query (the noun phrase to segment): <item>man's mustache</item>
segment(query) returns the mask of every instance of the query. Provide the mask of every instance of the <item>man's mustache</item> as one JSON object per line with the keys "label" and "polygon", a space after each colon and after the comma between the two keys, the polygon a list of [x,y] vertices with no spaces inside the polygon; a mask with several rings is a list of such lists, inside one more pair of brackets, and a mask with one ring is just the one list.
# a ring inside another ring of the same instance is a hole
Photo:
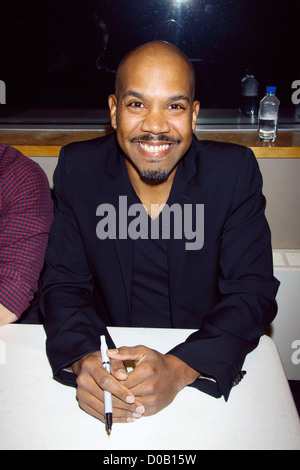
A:
{"label": "man's mustache", "polygon": [[167,136],[163,134],[159,135],[146,134],[144,135],[136,136],[131,139],[131,143],[137,142],[139,141],[156,143],[161,142],[178,144],[182,141],[173,137]]}

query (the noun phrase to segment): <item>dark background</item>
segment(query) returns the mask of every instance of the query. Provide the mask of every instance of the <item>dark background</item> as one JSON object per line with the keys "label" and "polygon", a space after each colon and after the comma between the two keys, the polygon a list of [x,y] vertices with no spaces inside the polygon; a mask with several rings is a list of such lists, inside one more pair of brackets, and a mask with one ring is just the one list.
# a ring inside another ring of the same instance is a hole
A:
{"label": "dark background", "polygon": [[247,68],[251,69],[260,83],[260,98],[264,95],[266,85],[276,85],[282,108],[291,107],[292,82],[300,77],[299,55],[300,51],[300,0],[289,0],[176,0],[33,0],[21,1],[11,0],[1,2],[0,58],[0,79],[6,82],[6,105],[1,105],[1,110],[13,108],[65,108],[88,109],[107,108],[107,95],[114,90],[114,77],[117,64],[124,54],[134,47],[149,40],[164,39],[180,47],[193,62],[197,76],[196,98],[200,100],[202,108],[237,108],[239,103],[240,81]]}

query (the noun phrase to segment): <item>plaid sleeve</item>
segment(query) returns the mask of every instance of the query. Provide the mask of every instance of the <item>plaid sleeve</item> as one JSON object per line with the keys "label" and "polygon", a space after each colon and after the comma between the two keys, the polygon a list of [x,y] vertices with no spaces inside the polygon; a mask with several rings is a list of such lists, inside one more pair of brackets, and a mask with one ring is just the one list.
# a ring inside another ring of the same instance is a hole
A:
{"label": "plaid sleeve", "polygon": [[5,152],[1,154],[1,168],[2,172],[0,176],[1,190],[0,229],[0,303],[13,313],[19,318],[24,310],[28,308],[33,297],[38,288],[38,279],[44,263],[44,256],[50,228],[53,218],[53,209],[51,195],[48,180],[44,172],[37,164],[10,147],[6,146]]}

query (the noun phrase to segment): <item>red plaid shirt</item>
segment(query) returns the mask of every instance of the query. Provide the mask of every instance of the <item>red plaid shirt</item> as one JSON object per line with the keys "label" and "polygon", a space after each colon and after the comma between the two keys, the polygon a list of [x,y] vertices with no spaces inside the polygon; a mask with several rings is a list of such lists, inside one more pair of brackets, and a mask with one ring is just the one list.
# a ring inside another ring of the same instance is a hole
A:
{"label": "red plaid shirt", "polygon": [[53,208],[48,180],[44,172],[39,165],[23,155],[15,149],[7,145],[0,145],[0,303],[13,313],[19,318],[24,310],[28,308],[33,297],[38,288],[38,278],[43,266],[46,247],[50,228],[53,218]]}

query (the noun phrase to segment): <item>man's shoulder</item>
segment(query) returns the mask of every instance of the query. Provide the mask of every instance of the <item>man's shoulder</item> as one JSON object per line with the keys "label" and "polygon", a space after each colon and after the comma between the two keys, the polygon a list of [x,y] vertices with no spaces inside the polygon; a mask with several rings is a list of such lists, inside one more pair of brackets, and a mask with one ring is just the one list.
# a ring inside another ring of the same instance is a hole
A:
{"label": "man's shoulder", "polygon": [[60,178],[67,178],[67,181],[74,186],[90,184],[97,179],[98,183],[101,178],[106,178],[107,170],[110,161],[115,161],[118,157],[118,150],[115,134],[87,140],[74,142],[62,147],[59,155],[58,162],[53,177],[54,185],[57,185]]}
{"label": "man's shoulder", "polygon": [[66,145],[61,149],[61,156],[80,159],[84,158],[86,159],[90,159],[96,156],[98,158],[107,154],[116,144],[116,139],[114,134],[110,135],[107,135],[87,140],[73,142]]}
{"label": "man's shoulder", "polygon": [[0,174],[2,178],[8,178],[16,184],[19,181],[39,180],[38,181],[44,182],[46,178],[46,174],[39,164],[23,154],[16,148],[9,145],[0,145]]}
{"label": "man's shoulder", "polygon": [[205,157],[235,159],[243,158],[244,154],[250,154],[253,152],[248,148],[239,144],[221,141],[203,140],[198,138],[194,135],[193,143],[196,147],[199,152]]}
{"label": "man's shoulder", "polygon": [[218,174],[231,178],[235,178],[237,172],[243,168],[250,171],[257,167],[256,157],[251,149],[242,145],[228,142],[202,140],[194,139],[192,143],[196,146],[197,152],[197,158],[198,160],[197,167],[205,173],[212,175]]}
{"label": "man's shoulder", "polygon": [[0,144],[0,165],[2,171],[9,168],[13,165],[15,169],[19,166],[21,167],[23,166],[34,167],[37,165],[33,161],[24,155],[16,148],[5,144]]}
{"label": "man's shoulder", "polygon": [[242,178],[246,183],[254,175],[259,175],[259,167],[255,156],[253,152],[250,148],[237,144],[218,141],[213,141],[193,139],[193,143],[197,150],[195,157],[196,178],[199,184],[203,185],[203,179],[208,184],[215,187],[219,187],[228,188],[228,192],[233,187],[238,177]]}

